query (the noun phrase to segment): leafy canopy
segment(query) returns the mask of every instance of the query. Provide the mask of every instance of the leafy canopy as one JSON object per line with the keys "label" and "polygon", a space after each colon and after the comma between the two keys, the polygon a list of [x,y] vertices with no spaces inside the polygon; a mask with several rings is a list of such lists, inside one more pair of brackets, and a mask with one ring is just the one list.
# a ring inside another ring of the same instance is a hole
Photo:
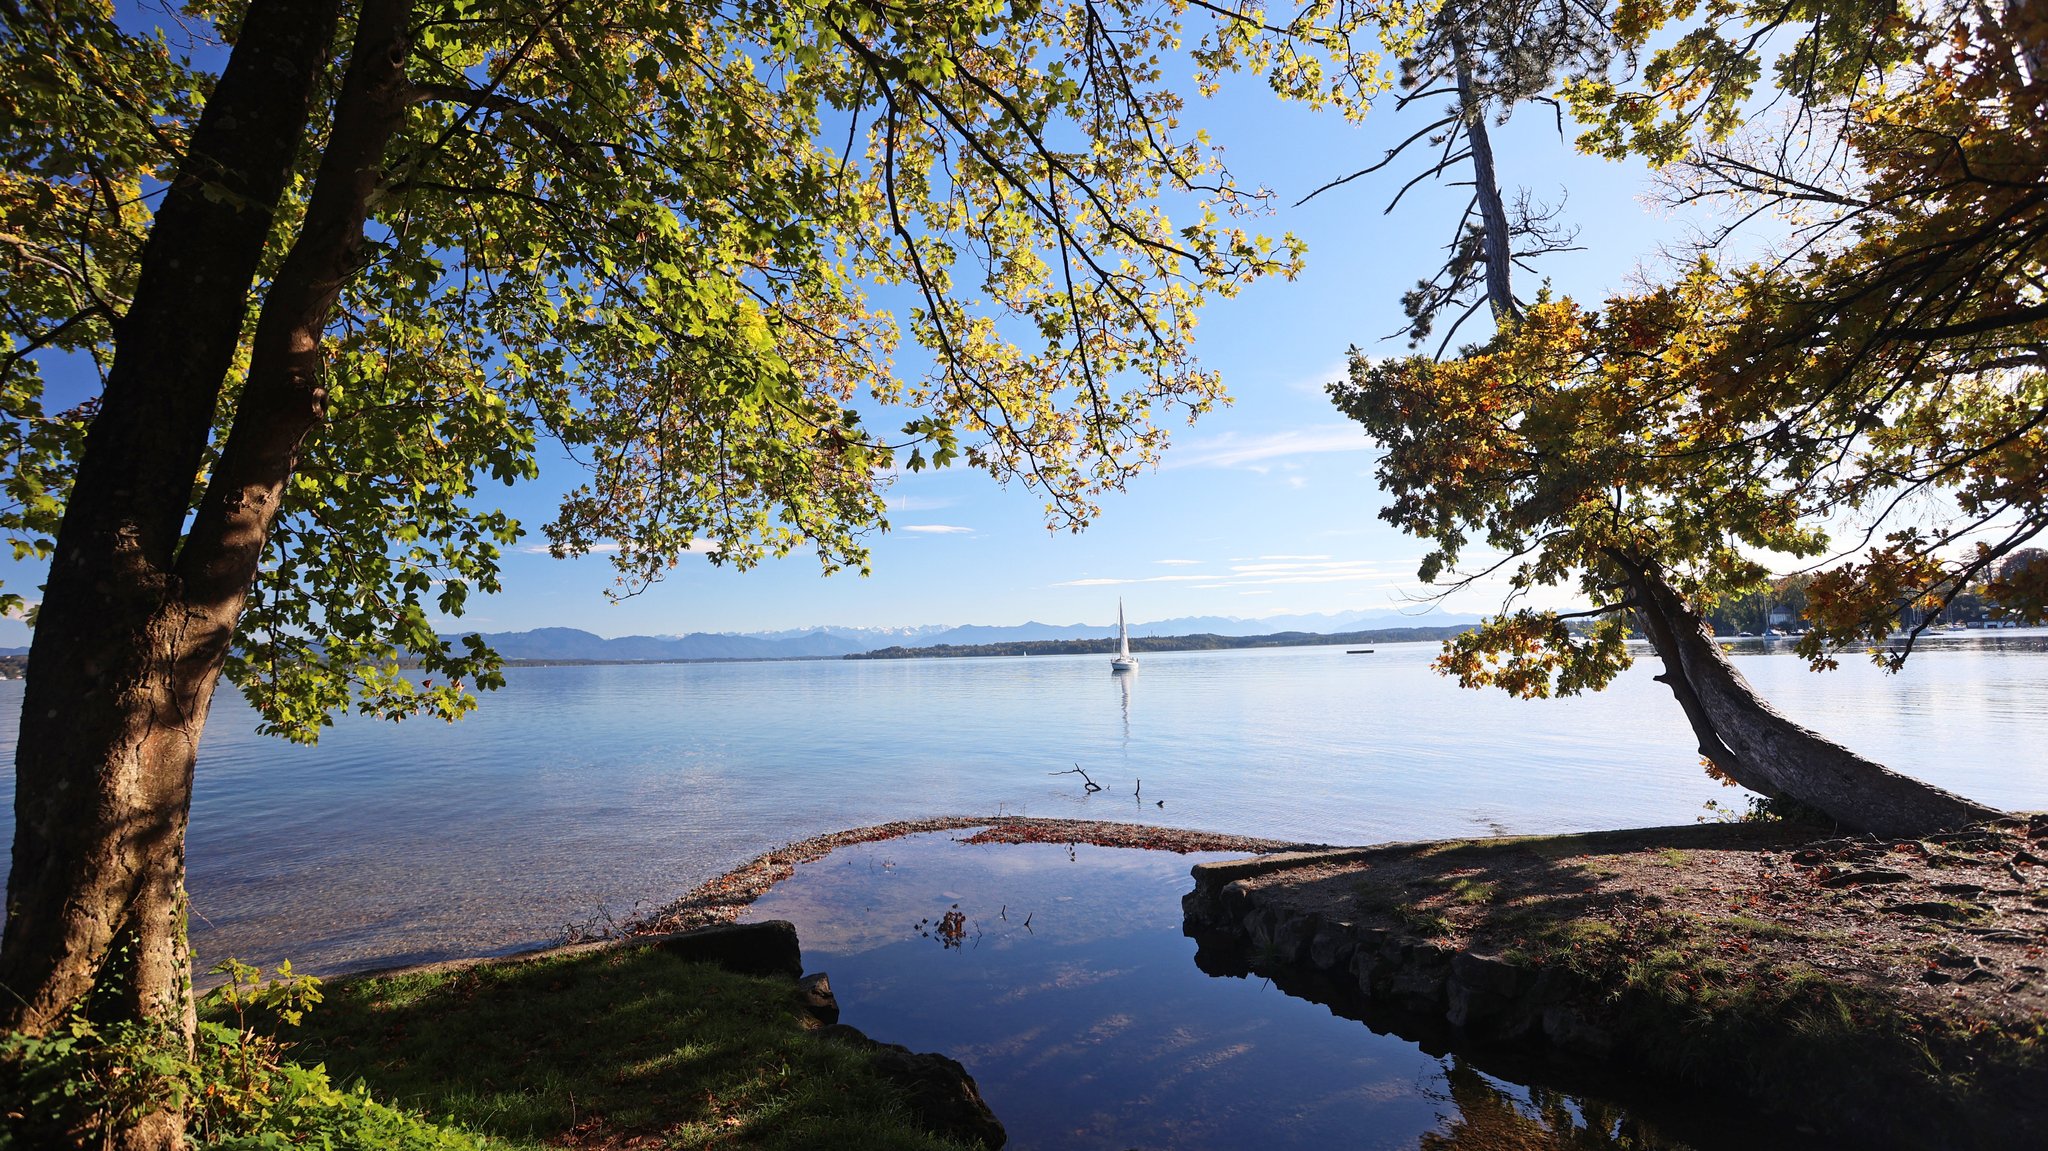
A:
{"label": "leafy canopy", "polygon": [[[1254,3],[1193,6],[1204,26],[1185,28],[1186,2],[956,0],[558,4],[425,0],[414,6],[407,122],[387,155],[359,268],[326,334],[328,422],[302,452],[226,669],[277,733],[310,740],[335,709],[456,717],[501,677],[480,642],[444,643],[428,622],[500,587],[501,554],[525,529],[482,499],[483,484],[534,478],[538,444],[559,441],[589,470],[542,531],[557,556],[609,549],[624,595],[646,586],[691,550],[739,567],[804,548],[828,570],[867,566],[863,535],[887,527],[881,493],[894,471],[963,462],[1041,493],[1050,525],[1081,527],[1108,493],[1158,458],[1168,416],[1195,417],[1224,399],[1220,379],[1196,363],[1190,346],[1200,305],[1301,265],[1301,244],[1242,227],[1265,194],[1238,187],[1203,133],[1188,131],[1167,70],[1190,59],[1207,87],[1234,70],[1258,70],[1281,95],[1358,114],[1384,81],[1375,44],[1399,43],[1427,6],[1313,0],[1286,16]],[[212,77],[162,30],[127,27],[94,0],[54,0],[0,9],[0,310],[11,342],[0,368],[0,447],[7,467],[0,525],[19,556],[48,556],[95,397],[54,401],[43,375],[51,354],[105,369],[160,191],[176,170]],[[319,112],[251,301],[252,312],[295,235],[332,106]],[[241,4],[194,0],[179,34],[232,43]],[[234,419],[238,378],[224,380],[216,444]],[[325,86],[330,106],[345,61],[346,29]]]}
{"label": "leafy canopy", "polygon": [[[1670,160],[1689,139],[1693,186],[1787,213],[1794,226],[1784,252],[1730,267],[1702,257],[1671,284],[1610,299],[1600,311],[1545,297],[1492,341],[1443,364],[1419,356],[1374,362],[1354,352],[1350,380],[1332,386],[1334,400],[1387,446],[1379,477],[1394,499],[1382,517],[1433,543],[1421,575],[1440,578],[1476,543],[1499,552],[1515,598],[1542,586],[1575,586],[1597,621],[1574,631],[1561,612],[1517,609],[1454,643],[1442,663],[1463,680],[1537,696],[1600,687],[1628,663],[1620,617],[1632,573],[1654,566],[1698,611],[1765,587],[1764,551],[1812,559],[1821,569],[1805,588],[1813,628],[1800,649],[1818,667],[1848,647],[1884,640],[1907,606],[1938,607],[1980,577],[1995,576],[1999,595],[2018,619],[2042,619],[2048,570],[2000,563],[2048,525],[2048,172],[2040,6],[1892,9],[1851,38],[1843,21],[1870,8],[1840,4],[1795,12],[1809,22],[1777,69],[1777,83],[1818,145],[1764,156],[1719,146],[1744,109],[1764,39],[1730,39],[1721,22],[1763,10],[1720,8],[1651,64],[1637,89],[1577,82],[1570,91],[1594,129],[1582,145]],[[1617,23],[1625,39],[1692,12],[1681,5],[1644,24]],[[1904,655],[1872,649],[1893,667]]]}

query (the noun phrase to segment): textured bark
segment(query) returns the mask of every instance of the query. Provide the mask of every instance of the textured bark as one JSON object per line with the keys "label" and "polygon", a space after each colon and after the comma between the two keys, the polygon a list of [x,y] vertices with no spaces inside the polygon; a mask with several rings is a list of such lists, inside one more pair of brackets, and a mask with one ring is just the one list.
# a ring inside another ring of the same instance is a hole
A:
{"label": "textured bark", "polygon": [[1462,37],[1453,31],[1451,37],[1461,119],[1470,144],[1476,197],[1482,221],[1482,247],[1486,272],[1487,297],[1497,328],[1521,317],[1512,292],[1512,262],[1509,227],[1496,173],[1484,98],[1476,89],[1471,73],[1468,46]]}
{"label": "textured bark", "polygon": [[1672,689],[1700,741],[1700,753],[1737,784],[1767,796],[1789,799],[1819,811],[1847,828],[1890,836],[1918,835],[1996,819],[2005,813],[1892,771],[1786,718],[1759,696],[1730,662],[1707,626],[1651,563],[1626,562],[1638,618],[1666,669],[1657,679]]}
{"label": "textured bark", "polygon": [[[181,550],[179,533],[245,319],[257,265],[272,236],[272,216],[302,145],[338,23],[337,0],[261,0],[253,6],[150,234],[133,307],[117,326],[114,360],[61,528],[31,653],[17,756],[16,828],[4,942],[0,942],[0,1026],[39,1034],[54,1027],[89,994],[115,1016],[164,1020],[191,1041],[191,963],[185,943],[184,843],[197,741],[298,445],[321,418],[320,336],[355,254],[384,149],[401,119],[408,5],[402,0],[366,4],[305,223],[265,300],[234,428]],[[182,1116],[158,1112],[120,1134],[124,1148],[181,1146]]]}
{"label": "textured bark", "polygon": [[184,658],[193,646],[173,563],[179,532],[246,314],[248,297],[279,201],[306,130],[316,80],[329,54],[339,6],[332,0],[255,4],[150,231],[133,305],[116,326],[114,359],[62,524],[33,642],[17,754],[16,832],[5,938],[0,947],[0,1025],[38,1033],[50,1027],[100,978],[116,935],[136,936],[131,957],[139,975],[125,992],[138,1014],[158,1014],[187,998],[172,976],[182,944],[182,840],[192,758],[213,680]]}

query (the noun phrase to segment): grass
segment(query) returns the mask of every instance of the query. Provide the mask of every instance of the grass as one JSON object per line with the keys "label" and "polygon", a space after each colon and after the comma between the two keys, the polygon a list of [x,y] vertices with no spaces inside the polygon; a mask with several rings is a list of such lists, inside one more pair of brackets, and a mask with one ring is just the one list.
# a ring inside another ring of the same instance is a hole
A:
{"label": "grass", "polygon": [[1467,905],[1480,905],[1492,903],[1500,890],[1498,882],[1484,881],[1470,875],[1449,878],[1446,883],[1447,895],[1455,902]]}
{"label": "grass", "polygon": [[1729,930],[1738,931],[1749,937],[1761,939],[1796,939],[1809,937],[1810,933],[1798,927],[1743,915],[1733,915],[1716,918],[1713,922],[1718,926]]}
{"label": "grass", "polygon": [[845,1148],[855,1151],[935,1150],[960,1146],[920,1130],[898,1087],[874,1073],[865,1052],[816,1037],[791,981],[737,975],[648,949],[623,949],[442,972],[357,981],[328,988],[327,1001],[295,1032],[292,1059],[325,1064],[338,1083],[361,1079],[379,1096],[520,1149],[607,1142],[654,1135],[662,1147]]}
{"label": "grass", "polygon": [[1401,905],[1392,909],[1392,913],[1408,928],[1424,938],[1433,939],[1444,938],[1451,934],[1454,926],[1447,916],[1439,912],[1417,905]]}

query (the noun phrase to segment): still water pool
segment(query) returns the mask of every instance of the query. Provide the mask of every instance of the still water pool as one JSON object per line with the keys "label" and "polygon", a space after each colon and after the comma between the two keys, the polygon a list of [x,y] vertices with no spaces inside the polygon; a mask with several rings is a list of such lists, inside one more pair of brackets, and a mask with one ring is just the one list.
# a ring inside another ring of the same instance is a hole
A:
{"label": "still water pool", "polygon": [[[805,866],[748,910],[747,919],[788,919],[797,925],[807,969],[828,971],[846,1022],[882,1038],[959,1058],[1009,1132],[1011,1149],[1389,1149],[1433,1151],[1710,1151],[1805,1146],[1793,1132],[1734,1128],[1706,1102],[1567,1091],[1526,1086],[1293,998],[1260,979],[1212,978],[1196,967],[1194,942],[1182,936],[1180,904],[1191,863],[1222,857],[1053,844],[964,844],[962,830],[849,846]],[[957,934],[939,928],[956,911]]]}

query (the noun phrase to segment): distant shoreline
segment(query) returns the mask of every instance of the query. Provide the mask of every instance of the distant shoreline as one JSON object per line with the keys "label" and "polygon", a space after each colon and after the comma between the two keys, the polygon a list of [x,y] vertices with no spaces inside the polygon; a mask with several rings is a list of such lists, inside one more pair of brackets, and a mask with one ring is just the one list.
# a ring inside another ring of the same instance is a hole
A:
{"label": "distant shoreline", "polygon": [[[1338,633],[1284,632],[1258,636],[1225,636],[1207,633],[1159,637],[1132,637],[1129,644],[1134,652],[1166,652],[1410,642],[1444,640],[1474,629],[1473,624],[1451,626],[1394,628]],[[849,660],[937,658],[964,658],[996,656],[1107,654],[1115,650],[1115,640],[1106,638],[1001,642],[985,644],[908,647],[897,646],[843,656]]]}
{"label": "distant shoreline", "polygon": [[[502,659],[502,666],[509,668],[565,666],[634,666],[896,659],[1037,655],[1107,654],[1116,647],[1113,638],[999,642],[987,644],[884,648],[866,652],[835,655],[747,656],[707,656],[641,659],[621,658],[523,657]],[[1241,637],[1205,633],[1163,637],[1133,637],[1130,644],[1135,652],[1194,651],[1408,642],[1442,640],[1472,629],[1472,624],[1451,626],[1383,629],[1340,633],[1287,632]],[[21,679],[26,671],[27,656],[0,656],[0,679]],[[405,659],[400,666],[417,667],[417,659]]]}

